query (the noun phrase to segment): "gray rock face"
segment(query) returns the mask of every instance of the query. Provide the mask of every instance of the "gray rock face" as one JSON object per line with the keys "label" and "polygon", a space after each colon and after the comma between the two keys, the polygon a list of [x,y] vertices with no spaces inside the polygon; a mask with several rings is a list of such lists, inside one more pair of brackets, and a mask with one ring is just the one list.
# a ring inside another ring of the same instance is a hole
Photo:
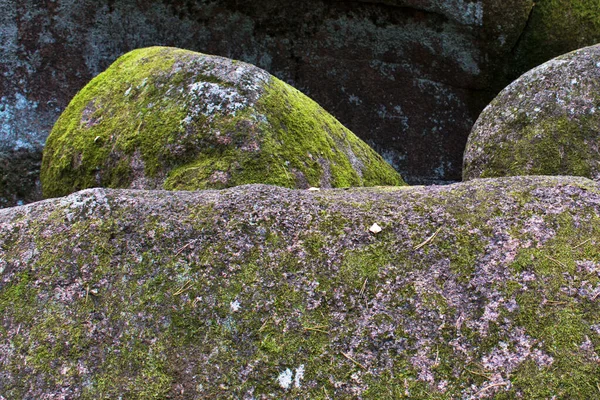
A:
{"label": "gray rock face", "polygon": [[556,58],[526,73],[502,91],[481,114],[472,131],[465,151],[463,176],[465,180],[481,177],[492,177],[514,175],[575,175],[600,179],[600,156],[599,152],[600,122],[600,46],[591,46]]}
{"label": "gray rock face", "polygon": [[[222,191],[178,192],[93,189],[21,207],[0,210],[0,396],[7,398],[292,398],[417,398],[421,399],[548,398],[594,399],[600,380],[600,185],[580,177],[516,177],[473,181],[449,186],[302,191],[265,186],[243,186]],[[369,230],[375,222],[383,229],[377,234]]]}
{"label": "gray rock face", "polygon": [[462,153],[468,132],[478,113],[494,94],[490,89],[499,61],[507,56],[524,28],[531,0],[495,1],[397,1],[329,2],[314,0],[305,2],[277,1],[182,1],[137,3],[129,1],[58,0],[51,2],[36,2],[29,0],[0,0],[0,146],[10,149],[22,148],[39,154],[52,125],[72,97],[93,77],[105,69],[119,56],[132,49],[154,45],[168,45],[242,60],[263,68],[309,95],[360,137],[371,145],[413,183],[459,179]]}
{"label": "gray rock face", "polygon": [[[135,48],[157,45],[168,45],[241,60],[257,65],[308,94],[381,154],[411,183],[460,180],[463,153],[468,134],[479,113],[502,87],[525,71],[557,55],[600,41],[600,7],[596,1],[580,0],[537,1],[529,0],[419,0],[311,1],[185,0],[135,2],[122,0],[61,0],[41,2],[30,0],[0,0],[0,143],[0,165],[12,163],[7,155],[22,148],[40,163],[43,144],[54,122],[73,96],[93,77],[105,69],[119,56]],[[11,203],[32,198],[20,194],[24,187],[0,192],[1,201]],[[13,172],[2,170],[3,175]]]}

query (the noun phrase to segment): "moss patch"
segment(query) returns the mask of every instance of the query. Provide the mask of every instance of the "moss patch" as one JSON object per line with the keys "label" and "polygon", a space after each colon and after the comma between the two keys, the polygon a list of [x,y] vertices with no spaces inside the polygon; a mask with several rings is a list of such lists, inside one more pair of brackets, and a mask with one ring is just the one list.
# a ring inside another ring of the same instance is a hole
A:
{"label": "moss patch", "polygon": [[404,184],[401,178],[382,158],[313,101],[301,93],[256,67],[226,59],[172,48],[154,47],[133,51],[123,56],[79,92],[59,119],[47,141],[42,168],[42,183],[45,197],[61,196],[88,187],[134,188],[184,190],[227,187],[250,183],[266,183],[289,187],[306,188],[310,186],[336,187]]}
{"label": "moss patch", "polygon": [[524,72],[541,64],[552,58],[579,48],[592,45],[600,42],[600,2],[593,0],[538,0],[533,6],[528,24],[520,42],[515,49],[516,60],[512,60],[509,69],[514,79]]}

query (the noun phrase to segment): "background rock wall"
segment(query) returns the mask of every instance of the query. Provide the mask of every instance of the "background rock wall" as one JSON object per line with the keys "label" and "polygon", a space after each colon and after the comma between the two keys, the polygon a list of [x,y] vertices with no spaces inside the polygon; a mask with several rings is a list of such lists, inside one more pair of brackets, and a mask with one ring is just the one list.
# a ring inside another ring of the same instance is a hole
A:
{"label": "background rock wall", "polygon": [[480,111],[509,80],[535,64],[599,38],[598,5],[588,5],[585,1],[541,0],[534,6],[532,0],[458,0],[320,1],[173,0],[169,1],[93,0],[0,0],[0,154],[4,159],[15,157],[27,161],[23,166],[5,162],[13,171],[4,170],[0,188],[0,206],[39,198],[36,169],[44,142],[55,120],[76,92],[120,55],[134,48],[153,45],[170,45],[247,61],[265,69],[308,94],[384,156],[411,184],[460,180],[463,149],[469,132]]}

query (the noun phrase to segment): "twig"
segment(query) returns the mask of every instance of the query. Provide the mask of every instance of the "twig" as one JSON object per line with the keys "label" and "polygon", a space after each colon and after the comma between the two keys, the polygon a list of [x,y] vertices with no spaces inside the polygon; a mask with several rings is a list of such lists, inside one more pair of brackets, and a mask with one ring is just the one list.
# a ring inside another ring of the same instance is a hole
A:
{"label": "twig", "polygon": [[330,398],[325,388],[326,387],[322,387],[324,392],[327,399],[330,400]]}
{"label": "twig", "polygon": [[443,228],[441,227],[437,229],[437,231],[423,242],[415,247],[414,250],[418,250],[430,243],[437,235],[441,230]]}
{"label": "twig", "polygon": [[553,258],[547,255],[545,255],[546,258],[556,263],[560,266],[566,269],[568,269],[568,268],[565,264],[560,261]]}
{"label": "twig", "polygon": [[181,294],[187,290],[190,289],[191,285],[190,286],[191,280],[188,280],[180,289],[176,291],[173,295],[176,296]]}
{"label": "twig", "polygon": [[496,387],[502,386],[506,386],[509,384],[506,382],[500,382],[502,383],[498,383],[490,385],[489,385],[483,388],[479,391],[478,391],[476,395],[478,395],[487,390]]}
{"label": "twig", "polygon": [[265,328],[267,324],[271,319],[271,317],[267,318],[263,324],[259,329],[258,332],[260,332]]}
{"label": "twig", "polygon": [[591,237],[590,239],[588,239],[578,245],[574,247],[573,248],[574,251],[576,249],[591,241]]}
{"label": "twig", "polygon": [[350,356],[346,354],[343,352],[340,353],[346,358],[351,361],[358,366],[364,369],[368,369],[365,366],[360,363]]}
{"label": "twig", "polygon": [[87,304],[89,295],[89,286],[88,284],[86,288],[86,292],[85,303],[83,304]]}
{"label": "twig", "polygon": [[177,256],[184,250],[194,243],[197,242],[198,239],[194,239],[190,241],[185,245],[179,249],[173,257],[175,257]]}
{"label": "twig", "polygon": [[320,329],[322,327],[304,327],[304,330],[310,331],[314,331],[323,333],[328,334],[331,332]]}
{"label": "twig", "polygon": [[367,277],[364,282],[361,290],[359,294],[359,297],[362,297],[365,292],[368,279]]}
{"label": "twig", "polygon": [[469,372],[469,373],[484,377],[487,379],[491,379],[491,376],[488,374],[486,374],[474,371],[467,369],[465,370]]}
{"label": "twig", "polygon": [[559,305],[568,305],[569,303],[570,302],[564,301],[558,301],[546,300],[546,304]]}

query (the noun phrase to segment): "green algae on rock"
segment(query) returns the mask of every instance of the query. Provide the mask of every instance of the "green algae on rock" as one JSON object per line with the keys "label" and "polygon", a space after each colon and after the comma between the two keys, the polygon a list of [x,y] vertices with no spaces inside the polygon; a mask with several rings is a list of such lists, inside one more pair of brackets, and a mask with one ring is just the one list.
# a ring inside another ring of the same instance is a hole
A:
{"label": "green algae on rock", "polygon": [[41,174],[43,192],[46,197],[60,196],[90,187],[186,190],[222,188],[251,183],[264,183],[294,188],[367,186],[404,184],[398,173],[370,148],[313,101],[295,89],[254,66],[220,57],[212,56],[174,48],[153,47],[133,51],[123,56],[104,72],[95,78],[76,95],[55,125],[46,143]]}
{"label": "green algae on rock", "polygon": [[[9,398],[151,399],[250,398],[325,399],[329,398],[502,399],[596,399],[600,377],[600,184],[579,177],[513,177],[479,180],[447,186],[334,189],[312,192],[262,185],[246,185],[230,189],[184,192],[90,189],[65,197],[0,211],[0,395]],[[368,231],[374,222],[383,228],[377,235]]]}
{"label": "green algae on rock", "polygon": [[600,155],[599,150],[600,124],[600,46],[591,46],[558,57],[526,73],[502,91],[481,114],[470,135],[464,155],[463,179],[519,175],[573,175],[600,179]]}

